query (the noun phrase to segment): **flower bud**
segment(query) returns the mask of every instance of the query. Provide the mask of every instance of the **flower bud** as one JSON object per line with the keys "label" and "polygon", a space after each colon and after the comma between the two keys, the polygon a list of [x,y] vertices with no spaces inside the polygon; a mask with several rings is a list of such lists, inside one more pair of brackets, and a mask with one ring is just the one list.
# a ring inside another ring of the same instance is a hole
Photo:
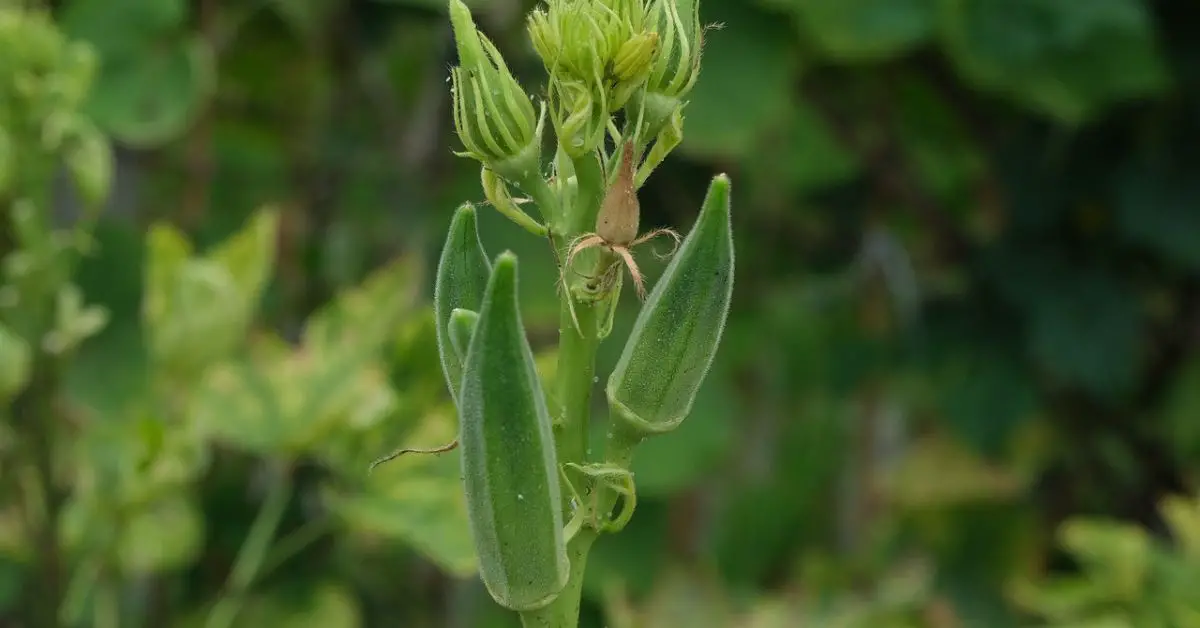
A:
{"label": "flower bud", "polygon": [[629,98],[625,108],[628,115],[641,116],[644,123],[639,135],[648,138],[657,136],[685,104],[684,98],[694,85],[699,73],[704,32],[699,17],[699,0],[656,0],[649,9],[650,23],[658,36],[658,44],[654,59],[643,89],[636,90]]}
{"label": "flower bud", "polygon": [[467,352],[459,402],[461,457],[468,517],[480,568],[481,577],[490,594],[500,605],[513,610],[532,610],[550,604],[567,583],[569,568],[565,547],[558,465],[547,404],[519,312],[516,256],[508,252],[497,257]]}
{"label": "flower bud", "polygon": [[476,211],[471,204],[467,203],[459,207],[453,217],[441,254],[436,273],[434,291],[434,308],[438,349],[443,371],[452,399],[457,400],[461,383],[463,358],[455,350],[452,344],[451,318],[457,308],[479,311],[491,271],[491,267],[477,231]]}
{"label": "flower bud", "polygon": [[610,118],[608,110],[598,95],[585,84],[577,82],[558,81],[550,86],[555,102],[555,111],[552,119],[560,145],[569,156],[577,158],[592,152],[603,142]]}
{"label": "flower bud", "polygon": [[477,30],[466,5],[460,0],[450,0],[450,12],[460,65],[451,71],[454,121],[455,129],[466,150],[458,154],[476,159],[495,172],[513,181],[523,181],[540,168],[540,152],[541,122],[529,98],[512,75],[499,52],[491,42]]}
{"label": "flower bud", "polygon": [[731,303],[734,274],[734,253],[730,222],[729,179],[722,174],[713,180],[697,221],[648,297],[635,322],[633,330],[609,379],[606,390],[613,417],[629,432],[639,437],[671,431],[687,416],[715,355]]}
{"label": "flower bud", "polygon": [[651,32],[643,32],[628,39],[622,44],[613,61],[612,72],[615,80],[609,104],[610,111],[616,111],[625,105],[636,90],[642,87],[649,74],[658,42],[658,34]]}
{"label": "flower bud", "polygon": [[[693,87],[699,73],[703,31],[699,17],[699,0],[657,0],[651,8],[651,23],[659,37],[660,47],[654,61],[646,87],[647,91],[679,99]],[[682,12],[677,4],[683,4]]]}

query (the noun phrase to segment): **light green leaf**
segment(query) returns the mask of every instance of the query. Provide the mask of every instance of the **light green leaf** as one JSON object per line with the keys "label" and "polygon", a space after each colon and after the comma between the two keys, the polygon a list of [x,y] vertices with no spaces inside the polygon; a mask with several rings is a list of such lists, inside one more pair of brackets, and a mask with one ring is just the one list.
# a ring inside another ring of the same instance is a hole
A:
{"label": "light green leaf", "polygon": [[233,280],[244,302],[256,306],[274,267],[280,218],[278,210],[272,207],[266,207],[256,211],[239,231],[212,249],[206,257],[223,266]]}
{"label": "light green leaf", "polygon": [[251,598],[238,618],[237,626],[269,626],[273,628],[358,628],[364,622],[354,594],[342,584],[330,582],[300,589],[279,589],[267,594]]}
{"label": "light green leaf", "polygon": [[190,565],[203,549],[204,521],[199,507],[183,494],[176,492],[176,496],[154,503],[133,515],[121,529],[117,547],[117,556],[122,570],[128,575],[141,575],[157,573]]}
{"label": "light green leaf", "polygon": [[371,274],[362,284],[343,292],[331,303],[312,315],[306,323],[302,336],[302,344],[308,350],[322,356],[362,354],[366,357],[376,355],[393,333],[402,316],[416,306],[419,301],[421,284],[418,280],[423,270],[415,257],[405,257],[396,260]]}
{"label": "light green leaf", "polygon": [[0,323],[0,404],[5,404],[26,386],[30,377],[31,359],[31,352],[27,343],[18,335]]}
{"label": "light green leaf", "polygon": [[[361,492],[349,492],[331,486],[324,492],[330,507],[342,520],[352,533],[378,535],[393,538],[411,545],[453,576],[466,577],[477,573],[477,562],[467,521],[466,505],[460,475],[459,450],[438,454],[407,454],[378,467],[372,472]],[[451,442],[457,435],[457,423],[452,407],[442,407],[427,413],[399,446],[409,448],[428,448]],[[368,458],[386,451],[364,452],[362,470],[366,471]]]}

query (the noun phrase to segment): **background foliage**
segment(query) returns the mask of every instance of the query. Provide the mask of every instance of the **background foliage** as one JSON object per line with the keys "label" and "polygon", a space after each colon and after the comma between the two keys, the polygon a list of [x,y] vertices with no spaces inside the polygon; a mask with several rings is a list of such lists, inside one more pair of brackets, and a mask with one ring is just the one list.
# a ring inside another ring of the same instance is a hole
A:
{"label": "background foliage", "polygon": [[[645,225],[689,225],[713,172],[731,173],[739,260],[736,296],[726,339],[694,414],[670,437],[645,444],[635,462],[640,506],[631,526],[593,551],[586,596],[588,626],[1200,626],[1200,522],[1196,502],[1200,451],[1200,6],[1188,0],[702,0],[701,18],[723,25],[710,33],[678,155],[659,169],[641,194]],[[397,445],[429,446],[449,440],[455,421],[438,369],[429,302],[432,267],[453,206],[482,198],[475,167],[453,156],[446,75],[454,54],[444,3],[428,0],[65,0],[43,4],[66,37],[89,44],[99,63],[82,111],[115,145],[115,181],[90,254],[73,274],[84,301],[107,311],[107,323],[70,361],[53,420],[67,424],[60,449],[62,595],[71,625],[100,625],[113,607],[121,626],[201,625],[214,604],[240,607],[236,626],[509,626],[474,579],[455,454],[403,459],[367,477],[366,463]],[[27,625],[52,595],[22,522],[30,509],[20,472],[5,467],[0,502],[0,624]],[[522,256],[522,299],[535,346],[550,352],[558,323],[551,262],[543,244],[487,210],[480,213],[488,252],[511,248]],[[471,6],[528,86],[541,81],[522,26],[529,2],[477,0]],[[77,209],[70,182],[55,181],[56,215],[69,222]],[[601,373],[612,367],[620,343],[602,348]],[[17,441],[0,431],[0,458]],[[633,323],[623,311],[615,338]]]}

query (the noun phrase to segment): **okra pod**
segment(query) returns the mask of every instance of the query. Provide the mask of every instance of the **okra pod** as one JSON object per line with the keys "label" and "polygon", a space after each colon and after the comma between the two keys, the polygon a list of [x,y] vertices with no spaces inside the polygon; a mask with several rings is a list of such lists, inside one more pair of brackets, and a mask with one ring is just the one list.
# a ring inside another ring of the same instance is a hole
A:
{"label": "okra pod", "polygon": [[606,391],[614,418],[639,437],[673,430],[687,415],[715,355],[730,306],[734,277],[734,255],[730,216],[730,182],[727,176],[719,175],[713,179],[696,222],[643,305],[617,364],[608,381]]}
{"label": "okra pod", "polygon": [[491,271],[488,259],[478,234],[476,212],[471,203],[465,203],[455,211],[439,261],[434,288],[434,304],[438,350],[444,375],[453,399],[457,402],[462,375],[462,360],[453,347],[449,327],[451,316],[456,308],[479,311]]}
{"label": "okra pod", "polygon": [[466,356],[458,406],[463,475],[469,520],[483,581],[493,598],[502,606],[519,611],[537,609],[550,603],[567,583],[569,566],[564,542],[559,475],[549,413],[519,311],[517,293],[517,258],[507,251],[496,259]]}

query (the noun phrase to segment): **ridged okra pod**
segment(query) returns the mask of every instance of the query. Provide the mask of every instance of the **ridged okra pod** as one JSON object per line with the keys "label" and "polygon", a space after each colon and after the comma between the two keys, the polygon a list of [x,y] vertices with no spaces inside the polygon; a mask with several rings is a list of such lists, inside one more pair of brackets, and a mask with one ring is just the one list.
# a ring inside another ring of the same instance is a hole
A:
{"label": "ridged okra pod", "polygon": [[517,611],[537,609],[551,602],[567,583],[569,564],[565,549],[558,469],[549,413],[519,311],[517,293],[517,258],[507,251],[496,259],[466,356],[458,405],[463,474],[469,521],[479,561],[482,579],[493,598],[504,607]]}
{"label": "ridged okra pod", "polygon": [[643,305],[626,345],[608,381],[606,392],[616,421],[635,435],[641,437],[672,430],[687,416],[716,353],[730,306],[734,277],[734,255],[730,216],[730,182],[727,176],[719,175],[713,179],[696,222]]}
{"label": "ridged okra pod", "polygon": [[476,212],[471,204],[467,203],[460,206],[454,214],[445,243],[442,250],[436,274],[434,292],[434,304],[437,342],[444,375],[453,399],[458,399],[462,373],[462,360],[451,343],[450,319],[454,310],[459,308],[475,311],[480,309],[491,271],[488,259],[478,234]]}

